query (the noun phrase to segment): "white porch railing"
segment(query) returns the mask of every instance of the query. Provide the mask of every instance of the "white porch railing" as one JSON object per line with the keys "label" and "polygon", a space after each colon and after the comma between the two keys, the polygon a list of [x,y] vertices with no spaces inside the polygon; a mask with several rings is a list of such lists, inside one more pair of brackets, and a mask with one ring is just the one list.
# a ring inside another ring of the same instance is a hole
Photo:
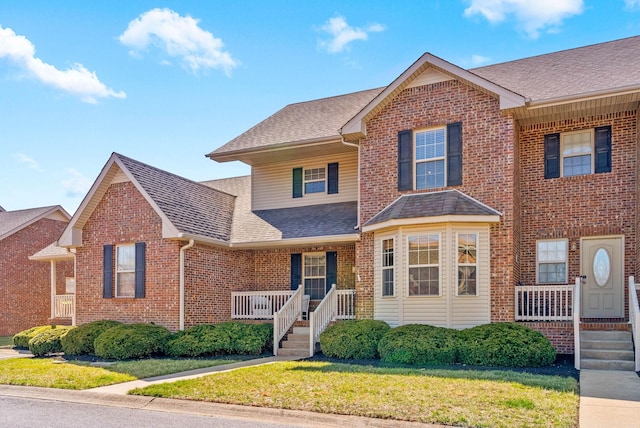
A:
{"label": "white porch railing", "polygon": [[310,356],[313,356],[315,352],[315,344],[319,339],[320,334],[326,329],[330,322],[337,318],[338,310],[338,294],[334,283],[331,288],[326,294],[324,298],[310,315],[310,323],[309,344]]}
{"label": "white porch railing", "polygon": [[573,319],[574,335],[574,367],[578,370],[580,370],[580,361],[581,357],[580,355],[581,351],[580,346],[580,325],[581,303],[581,278],[576,276],[575,281],[575,286],[573,294],[573,309],[575,315]]}
{"label": "white porch railing", "polygon": [[574,285],[535,285],[531,286],[515,286],[515,300],[516,306],[515,317],[516,321],[568,321],[573,319],[573,308],[576,307],[572,304]]}
{"label": "white porch railing", "polygon": [[54,318],[75,318],[75,295],[71,294],[66,294],[64,295],[54,295]]}
{"label": "white porch railing", "polygon": [[273,322],[274,338],[273,343],[274,355],[277,355],[280,341],[291,327],[297,319],[301,319],[302,315],[302,303],[304,292],[304,285],[300,284],[298,288],[278,311],[273,314]]}
{"label": "white porch railing", "polygon": [[238,292],[232,292],[231,295],[232,300],[231,305],[231,315],[232,319],[273,319],[275,313],[281,309],[293,294],[294,290],[283,290],[279,291],[260,291]]}
{"label": "white porch railing", "polygon": [[628,284],[629,294],[629,321],[632,327],[633,340],[635,355],[635,372],[640,371],[640,351],[638,346],[640,338],[640,306],[638,300],[634,276],[630,276]]}
{"label": "white porch railing", "polygon": [[336,319],[339,320],[355,319],[355,290],[336,290],[337,298],[337,308]]}

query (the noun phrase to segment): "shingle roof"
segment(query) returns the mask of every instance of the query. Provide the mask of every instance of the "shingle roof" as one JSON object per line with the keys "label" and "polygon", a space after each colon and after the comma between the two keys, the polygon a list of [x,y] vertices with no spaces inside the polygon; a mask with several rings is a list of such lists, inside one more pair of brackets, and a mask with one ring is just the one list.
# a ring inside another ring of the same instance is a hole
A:
{"label": "shingle roof", "polygon": [[364,226],[368,226],[393,220],[445,216],[449,215],[488,216],[500,215],[499,212],[487,206],[457,190],[448,190],[436,192],[402,195],[391,204],[367,221]]}
{"label": "shingle roof", "polygon": [[231,242],[235,244],[261,242],[276,242],[284,239],[309,238],[355,234],[354,228],[357,223],[357,202],[351,202],[255,211],[251,211],[251,176],[207,181],[201,184],[235,195],[236,201],[233,219]]}
{"label": "shingle roof", "polygon": [[209,154],[209,156],[288,143],[312,140],[320,140],[340,137],[338,131],[342,126],[381,92],[384,88],[377,88],[348,94],[288,105],[274,114]]}
{"label": "shingle roof", "polygon": [[473,69],[469,71],[534,101],[575,95],[640,85],[640,36],[627,38],[541,55]]}
{"label": "shingle roof", "polygon": [[73,259],[75,254],[68,252],[65,248],[57,246],[55,242],[54,242],[28,258],[32,260],[38,260],[45,261],[59,259]]}
{"label": "shingle roof", "polygon": [[6,212],[6,211],[1,205],[0,208],[0,212]]}
{"label": "shingle roof", "polygon": [[17,232],[38,219],[54,211],[58,210],[65,211],[59,206],[45,206],[47,207],[42,207],[20,210],[0,212],[0,239],[3,239]]}
{"label": "shingle roof", "polygon": [[230,240],[235,197],[226,193],[151,166],[116,153],[118,158],[171,223],[182,233],[226,241]]}

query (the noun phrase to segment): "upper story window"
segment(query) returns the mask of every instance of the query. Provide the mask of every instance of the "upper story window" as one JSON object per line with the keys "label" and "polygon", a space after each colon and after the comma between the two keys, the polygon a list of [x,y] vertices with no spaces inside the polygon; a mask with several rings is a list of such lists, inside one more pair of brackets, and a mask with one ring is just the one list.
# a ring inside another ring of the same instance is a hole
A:
{"label": "upper story window", "polygon": [[415,159],[416,189],[428,189],[440,187],[444,187],[445,183],[445,127],[430,130],[415,132],[415,139],[414,143],[415,149]]}
{"label": "upper story window", "polygon": [[303,168],[301,167],[293,169],[292,178],[292,198],[300,198],[308,194],[338,194],[338,163],[331,163],[323,167]]}
{"label": "upper story window", "polygon": [[458,122],[441,127],[417,131],[407,130],[398,132],[398,191],[436,188],[450,186],[462,185],[462,123]]}
{"label": "upper story window", "polygon": [[592,129],[544,135],[544,160],[545,178],[552,178],[565,177],[598,173],[611,172],[612,163],[611,158],[612,149],[611,138],[611,125]]}
{"label": "upper story window", "polygon": [[382,297],[394,296],[394,239],[392,238],[382,240]]}
{"label": "upper story window", "polygon": [[568,281],[567,272],[567,259],[568,241],[565,239],[555,239],[551,240],[541,240],[537,241],[536,256],[537,283],[542,284],[565,283]]}

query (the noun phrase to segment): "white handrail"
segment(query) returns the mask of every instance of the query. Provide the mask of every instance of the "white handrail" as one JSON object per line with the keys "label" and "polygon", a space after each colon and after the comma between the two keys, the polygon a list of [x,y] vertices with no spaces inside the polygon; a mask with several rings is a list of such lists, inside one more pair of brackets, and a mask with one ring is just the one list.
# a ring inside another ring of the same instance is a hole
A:
{"label": "white handrail", "polygon": [[331,288],[320,303],[310,315],[310,331],[309,336],[310,358],[315,354],[315,345],[319,338],[320,334],[324,331],[331,321],[335,320],[337,315],[338,302],[337,298],[338,294],[336,288],[336,284],[332,284]]}
{"label": "white handrail", "polygon": [[516,321],[569,321],[573,318],[572,307],[572,293],[574,289],[574,285],[532,285],[528,286],[515,286],[515,302],[516,306],[515,317]]}
{"label": "white handrail", "polygon": [[304,294],[304,287],[301,283],[287,301],[273,316],[273,322],[274,338],[273,345],[274,355],[277,356],[280,341],[291,327],[297,319],[301,319],[302,313],[302,298]]}
{"label": "white handrail", "polygon": [[73,318],[75,314],[75,295],[71,294],[67,294],[63,295],[54,295],[54,318]]}
{"label": "white handrail", "polygon": [[575,281],[575,286],[573,294],[573,315],[574,337],[574,367],[578,370],[580,370],[580,319],[581,310],[580,306],[581,286],[581,278],[576,276]]}
{"label": "white handrail", "polygon": [[629,292],[629,319],[632,329],[635,357],[635,370],[636,372],[640,371],[640,354],[638,346],[638,340],[640,340],[640,307],[638,299],[634,276],[629,276],[628,286]]}
{"label": "white handrail", "polygon": [[281,309],[282,307],[289,299],[294,292],[293,290],[276,290],[272,291],[255,291],[231,292],[231,319],[273,319],[273,314]]}
{"label": "white handrail", "polygon": [[336,319],[340,320],[355,319],[355,292],[354,288],[349,290],[336,290],[337,298],[337,310]]}

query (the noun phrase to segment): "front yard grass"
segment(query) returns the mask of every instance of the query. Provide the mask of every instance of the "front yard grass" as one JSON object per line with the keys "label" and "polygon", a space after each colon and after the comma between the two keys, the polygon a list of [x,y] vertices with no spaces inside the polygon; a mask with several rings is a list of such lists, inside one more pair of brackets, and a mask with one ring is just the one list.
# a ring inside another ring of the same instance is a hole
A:
{"label": "front yard grass", "polygon": [[13,345],[13,336],[0,336],[0,348],[5,347],[12,347]]}
{"label": "front yard grass", "polygon": [[58,358],[13,358],[0,361],[0,384],[47,387],[78,390],[92,388],[157,376],[224,364],[234,363],[240,360],[227,358],[213,359],[177,359],[170,358],[121,361],[105,367],[91,366],[91,362],[79,361],[63,361]]}
{"label": "front yard grass", "polygon": [[547,376],[496,370],[487,371],[395,368],[315,361],[278,363],[246,368],[196,379],[156,385],[134,390],[132,394],[162,397],[310,411],[461,426],[486,427],[576,427],[578,422],[578,406],[577,381],[571,377]]}

